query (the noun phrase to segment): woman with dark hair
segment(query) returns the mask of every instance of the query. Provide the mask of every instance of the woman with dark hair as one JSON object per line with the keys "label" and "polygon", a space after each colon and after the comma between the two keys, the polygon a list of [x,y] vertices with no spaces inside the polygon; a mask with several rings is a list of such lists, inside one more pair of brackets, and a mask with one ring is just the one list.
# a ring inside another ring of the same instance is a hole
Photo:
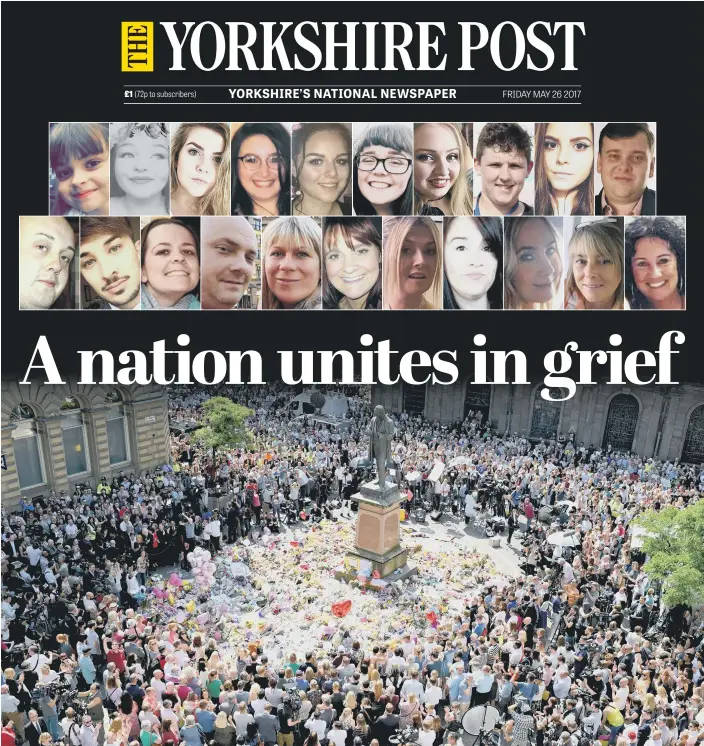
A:
{"label": "woman with dark hair", "polygon": [[535,160],[536,165],[535,182],[535,214],[548,216],[557,215],[593,215],[594,206],[594,123],[563,123],[536,123],[535,140],[536,151]]}
{"label": "woman with dark hair", "polygon": [[292,132],[292,174],[294,193],[292,208],[292,214],[310,216],[351,215],[351,204],[342,198],[349,184],[351,171],[350,166],[352,145],[349,127],[341,123],[304,123]]}
{"label": "woman with dark hair", "polygon": [[109,127],[107,123],[69,123],[52,123],[50,131],[50,166],[57,183],[51,187],[51,214],[67,216],[109,215],[109,180],[110,170]]}
{"label": "woman with dark hair", "polygon": [[353,191],[353,204],[356,215],[410,215],[413,211],[413,182],[412,178],[413,148],[413,133],[410,125],[391,123],[377,123],[368,125],[355,145]]}
{"label": "woman with dark hair", "polygon": [[686,238],[684,225],[681,219],[668,217],[640,217],[627,222],[625,234],[625,290],[628,307],[632,309],[659,309],[682,310],[686,308],[685,289],[685,254]]}
{"label": "woman with dark hair", "polygon": [[339,218],[324,218],[323,231],[323,264],[324,272],[323,295],[323,307],[335,309],[381,309],[382,274],[381,269],[382,242],[381,235],[381,217],[365,218],[361,217]]}
{"label": "woman with dark hair", "polygon": [[143,228],[141,235],[141,306],[143,310],[180,309],[200,309],[200,302],[198,298],[198,288],[200,280],[200,258],[198,237],[192,227],[182,220],[167,218],[152,221]]}
{"label": "woman with dark hair", "polygon": [[290,214],[290,172],[291,138],[287,129],[281,123],[245,123],[235,132],[232,142],[232,214],[245,216],[262,215],[277,216]]}
{"label": "woman with dark hair", "polygon": [[445,309],[470,309],[481,310],[502,308],[503,280],[503,228],[501,218],[495,217],[456,217],[445,219],[444,240],[444,263],[443,292]]}

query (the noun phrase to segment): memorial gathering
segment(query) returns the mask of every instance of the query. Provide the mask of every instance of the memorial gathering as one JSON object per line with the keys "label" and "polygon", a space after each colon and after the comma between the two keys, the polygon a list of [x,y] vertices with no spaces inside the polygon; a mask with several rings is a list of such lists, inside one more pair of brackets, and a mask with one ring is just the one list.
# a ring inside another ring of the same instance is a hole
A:
{"label": "memorial gathering", "polygon": [[[566,427],[540,439],[498,428],[479,408],[452,422],[383,406],[370,386],[335,386],[304,392],[279,384],[260,386],[175,386],[168,389],[167,446],[160,466],[136,473],[115,469],[62,490],[24,490],[16,502],[2,498],[2,746],[275,746],[701,746],[704,742],[704,473],[700,463],[651,458],[604,443],[583,443]],[[31,442],[15,435],[14,455],[21,483]],[[86,457],[63,423],[66,460]],[[17,434],[33,414],[30,406],[12,410]],[[114,448],[117,426],[107,418],[107,439]]]}

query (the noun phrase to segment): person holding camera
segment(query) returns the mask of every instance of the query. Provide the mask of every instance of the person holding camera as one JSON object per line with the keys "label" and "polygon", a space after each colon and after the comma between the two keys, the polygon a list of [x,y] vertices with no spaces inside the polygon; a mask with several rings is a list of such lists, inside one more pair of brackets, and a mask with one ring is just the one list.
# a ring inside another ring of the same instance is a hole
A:
{"label": "person holding camera", "polygon": [[512,737],[511,746],[529,746],[530,736],[535,728],[535,722],[532,713],[530,704],[526,702],[510,705],[508,711],[513,721]]}

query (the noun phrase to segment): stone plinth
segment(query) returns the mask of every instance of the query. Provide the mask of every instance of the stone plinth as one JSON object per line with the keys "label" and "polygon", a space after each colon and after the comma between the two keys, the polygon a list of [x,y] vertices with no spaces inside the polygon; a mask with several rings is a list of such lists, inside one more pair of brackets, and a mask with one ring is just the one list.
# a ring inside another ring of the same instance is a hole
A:
{"label": "stone plinth", "polygon": [[351,497],[359,504],[354,548],[348,552],[345,561],[345,568],[349,574],[356,575],[365,570],[370,570],[371,577],[377,572],[381,579],[387,578],[391,580],[415,574],[416,570],[407,566],[407,552],[400,544],[400,529],[399,506],[401,498],[396,484],[387,482],[382,488],[379,484],[368,483],[362,486],[359,493]]}

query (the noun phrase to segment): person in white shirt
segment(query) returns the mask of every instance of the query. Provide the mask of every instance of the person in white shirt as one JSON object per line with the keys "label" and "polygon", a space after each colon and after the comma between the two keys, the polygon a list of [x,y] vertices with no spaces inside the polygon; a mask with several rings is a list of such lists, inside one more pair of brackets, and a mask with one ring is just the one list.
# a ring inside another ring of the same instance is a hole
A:
{"label": "person in white shirt", "polygon": [[408,694],[412,692],[415,693],[421,703],[424,703],[425,699],[425,692],[422,684],[419,680],[419,671],[415,668],[411,670],[411,678],[405,680],[401,688],[401,698],[408,698]]}
{"label": "person in white shirt", "polygon": [[433,722],[433,717],[426,717],[422,723],[422,727],[418,734],[418,738],[417,743],[421,746],[432,746],[435,742],[437,735],[436,731],[432,728]]}
{"label": "person in white shirt", "polygon": [[329,732],[327,737],[331,746],[345,746],[348,733],[345,729],[343,729],[340,721],[335,721],[332,728]]}
{"label": "person in white shirt", "polygon": [[625,676],[619,681],[619,686],[614,695],[613,700],[615,707],[623,713],[626,707],[629,695],[630,695],[629,678]]}
{"label": "person in white shirt", "polygon": [[80,740],[81,746],[97,746],[98,742],[98,730],[102,727],[102,723],[98,723],[97,726],[92,724],[92,720],[90,715],[84,715],[82,721],[82,725],[80,729]]}
{"label": "person in white shirt", "polygon": [[[660,729],[656,727],[651,731],[651,737],[646,741],[644,746],[663,746],[663,735]],[[698,732],[695,735],[695,744],[697,738]]]}
{"label": "person in white shirt", "polygon": [[393,655],[388,660],[386,669],[387,677],[396,668],[402,673],[407,669],[407,664],[405,660],[402,656],[402,648],[397,648]]}
{"label": "person in white shirt", "polygon": [[439,677],[437,671],[433,671],[428,679],[425,690],[423,700],[427,708],[433,707],[436,708],[443,697],[443,689],[439,685]]}
{"label": "person in white shirt", "polygon": [[37,673],[42,665],[49,665],[54,656],[48,657],[38,651],[37,647],[33,646],[28,649],[29,657],[21,664],[21,668],[25,671],[33,672]]}
{"label": "person in white shirt", "polygon": [[571,565],[565,560],[561,558],[558,562],[559,562],[562,568],[562,574],[561,572],[563,586],[572,583],[574,580],[574,571]]}
{"label": "person in white shirt", "polygon": [[18,698],[10,694],[8,685],[4,684],[0,689],[0,707],[4,719],[5,715],[12,722],[19,737],[19,742],[24,741],[24,731],[22,723],[23,717],[18,709],[20,702]]}
{"label": "person in white shirt", "polygon": [[81,733],[81,727],[75,720],[75,711],[69,707],[66,711],[65,717],[61,722],[61,728],[64,734],[64,738],[68,741],[69,746],[82,746]]}
{"label": "person in white shirt", "polygon": [[561,700],[568,697],[572,684],[571,678],[566,670],[561,670],[553,683],[553,688],[554,696]]}
{"label": "person in white shirt", "polygon": [[153,728],[160,725],[160,721],[156,714],[152,710],[151,706],[148,702],[144,702],[142,706],[142,710],[139,714],[139,719],[141,723],[150,722]]}
{"label": "person in white shirt", "polygon": [[[173,658],[180,667],[183,667],[186,662],[190,660],[187,652],[179,647],[174,649],[173,654]],[[176,641],[177,643],[180,641]]]}
{"label": "person in white shirt", "polygon": [[[83,599],[83,604],[86,611],[91,612],[97,612],[97,605],[94,599],[94,594],[91,592],[87,592]],[[91,647],[92,649],[92,642]]]}
{"label": "person in white shirt", "polygon": [[209,545],[211,540],[210,526],[210,522],[206,519],[203,523],[203,529],[201,535],[201,540],[205,545]]}
{"label": "person in white shirt", "polygon": [[404,638],[400,648],[402,648],[404,657],[407,658],[413,651],[415,646],[411,639],[410,633],[404,636]]}
{"label": "person in white shirt", "polygon": [[26,550],[27,556],[32,567],[37,567],[38,564],[42,555],[42,550],[33,546],[29,544]]}
{"label": "person in white shirt", "polygon": [[126,580],[126,587],[128,595],[134,596],[138,595],[140,591],[140,587],[139,582],[136,576],[136,572],[132,568],[128,573]]}
{"label": "person in white shirt", "polygon": [[518,665],[522,659],[524,654],[523,648],[522,644],[518,640],[512,644],[509,655],[509,665],[514,666]]}
{"label": "person in white shirt", "polygon": [[211,542],[211,551],[217,551],[220,549],[221,529],[221,522],[219,518],[219,514],[215,512],[213,517],[208,525]]}
{"label": "person in white shirt", "polygon": [[[326,736],[326,721],[320,718],[320,707],[318,706],[314,714],[305,722],[304,726],[308,731],[317,733],[319,742],[324,740]],[[347,734],[346,731],[343,731],[346,739]]]}
{"label": "person in white shirt", "polygon": [[[250,705],[253,711],[255,719],[259,715],[263,713],[267,704],[268,704],[264,696],[261,696],[250,703]],[[263,690],[261,693],[263,695]]]}
{"label": "person in white shirt", "polygon": [[152,679],[151,677],[150,685],[154,690],[158,699],[161,700],[161,697],[166,687],[163,677],[163,673],[160,669],[154,672]]}

